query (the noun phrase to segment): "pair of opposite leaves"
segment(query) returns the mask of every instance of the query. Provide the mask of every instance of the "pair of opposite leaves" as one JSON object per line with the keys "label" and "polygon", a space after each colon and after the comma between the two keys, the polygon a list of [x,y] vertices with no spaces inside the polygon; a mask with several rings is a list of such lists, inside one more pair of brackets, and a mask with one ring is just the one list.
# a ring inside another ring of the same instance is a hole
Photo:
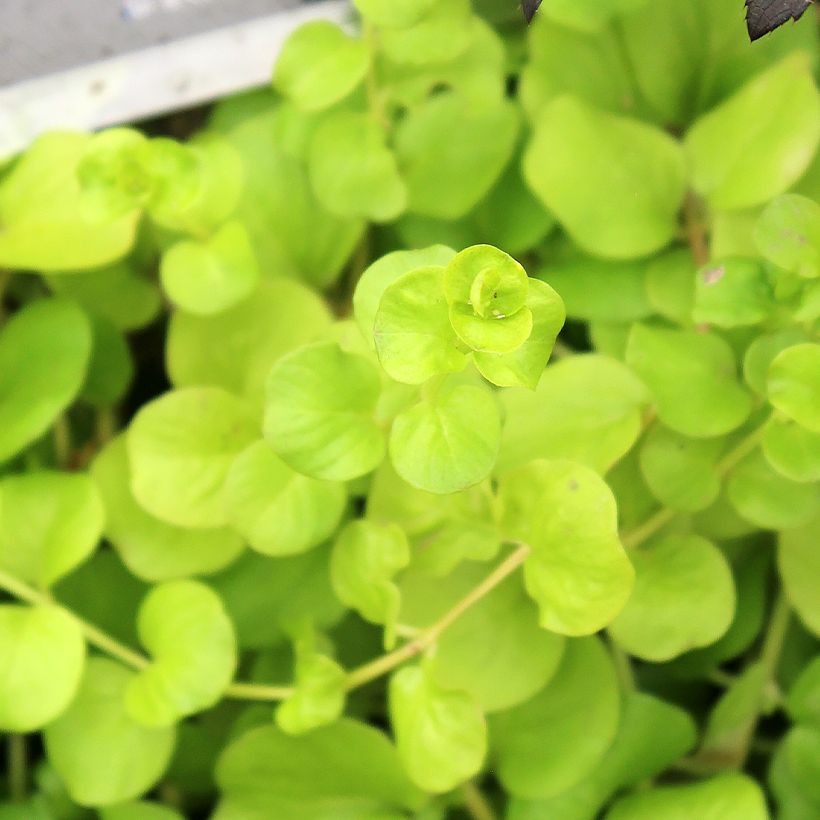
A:
{"label": "pair of opposite leaves", "polygon": [[[746,0],[747,20],[747,25],[750,38],[753,41],[772,31],[791,19],[798,21],[814,0]],[[521,4],[526,21],[530,22],[543,0],[522,0]]]}

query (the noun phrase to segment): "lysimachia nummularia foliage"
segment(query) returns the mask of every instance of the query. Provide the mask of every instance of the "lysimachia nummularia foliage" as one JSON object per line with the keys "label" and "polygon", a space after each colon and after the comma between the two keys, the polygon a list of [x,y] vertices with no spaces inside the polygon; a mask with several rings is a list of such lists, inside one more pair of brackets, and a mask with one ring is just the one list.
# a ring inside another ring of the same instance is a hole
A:
{"label": "lysimachia nummularia foliage", "polygon": [[0,159],[0,758],[0,820],[458,820],[689,820],[816,820],[820,811],[820,110],[818,26],[809,12],[750,47],[740,0],[544,0],[527,29],[514,0],[354,0],[349,25],[313,21],[292,33],[274,59],[272,87],[223,100],[183,140],[169,137],[167,124],[44,134],[18,157]]}

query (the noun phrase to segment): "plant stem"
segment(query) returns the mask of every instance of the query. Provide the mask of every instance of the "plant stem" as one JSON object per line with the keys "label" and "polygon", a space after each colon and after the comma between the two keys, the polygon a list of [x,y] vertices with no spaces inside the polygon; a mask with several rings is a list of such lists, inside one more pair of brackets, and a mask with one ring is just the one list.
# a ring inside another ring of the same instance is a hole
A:
{"label": "plant stem", "polygon": [[270,701],[279,701],[284,700],[291,696],[294,691],[293,687],[267,685],[251,683],[244,683],[238,682],[230,685],[224,693],[226,697],[237,700]]}
{"label": "plant stem", "polygon": [[492,807],[486,797],[477,785],[473,781],[468,781],[462,786],[463,804],[469,815],[475,820],[496,820],[496,815]]}
{"label": "plant stem", "polygon": [[[621,535],[621,542],[625,548],[635,548],[643,543],[678,516],[679,512],[668,507],[662,507],[641,524],[626,532]],[[757,447],[771,419],[771,415],[756,428],[746,436],[719,461],[715,468],[716,474],[721,478],[725,477],[733,468]]]}
{"label": "plant stem", "polygon": [[8,765],[8,777],[9,795],[12,802],[22,802],[26,799],[28,774],[27,769],[27,756],[26,739],[24,735],[15,733],[8,736],[7,741]]}
{"label": "plant stem", "polygon": [[448,627],[516,570],[524,561],[530,553],[530,546],[522,545],[510,555],[486,578],[458,602],[435,623],[421,632],[418,637],[396,650],[380,657],[351,671],[347,678],[347,690],[354,689],[379,677],[395,668],[407,660],[419,654],[432,645]]}
{"label": "plant stem", "polygon": [[683,212],[684,229],[694,262],[699,269],[709,261],[709,251],[706,232],[702,217],[702,206],[696,195],[690,191],[687,195],[684,203]]}

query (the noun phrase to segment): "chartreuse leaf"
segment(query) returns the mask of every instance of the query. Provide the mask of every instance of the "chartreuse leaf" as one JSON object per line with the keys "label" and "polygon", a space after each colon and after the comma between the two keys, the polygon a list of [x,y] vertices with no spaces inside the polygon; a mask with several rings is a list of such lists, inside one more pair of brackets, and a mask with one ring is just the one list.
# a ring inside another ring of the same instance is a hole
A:
{"label": "chartreuse leaf", "polygon": [[820,139],[820,97],[806,55],[791,55],[754,77],[729,99],[700,118],[686,134],[685,147],[691,164],[693,187],[716,209],[735,210],[758,205],[787,190],[802,174],[809,164]]}
{"label": "chartreuse leaf", "polygon": [[629,654],[654,662],[667,661],[689,650],[713,644],[727,631],[734,616],[736,595],[732,572],[724,556],[717,547],[696,535],[669,537],[644,549],[636,550],[630,554],[635,570],[635,587],[625,606],[609,627],[611,635]]}
{"label": "chartreuse leaf", "polygon": [[48,471],[40,471],[17,475],[10,475],[0,479],[0,566],[20,578],[41,587],[48,587],[77,567],[91,555],[102,535],[104,510],[97,488],[87,475],[79,473],[73,474]]}
{"label": "chartreuse leaf", "polygon": [[533,328],[533,315],[526,305],[528,294],[528,277],[523,267],[506,253],[488,245],[476,245],[461,252],[448,264],[444,274],[444,289],[449,308],[449,316],[452,327],[463,343],[473,350],[497,353],[508,353],[520,347],[530,335]]}
{"label": "chartreuse leaf", "polygon": [[225,488],[227,509],[232,525],[245,537],[252,548],[267,555],[287,555],[305,551],[321,543],[335,531],[345,509],[347,494],[345,486],[341,483],[318,480],[296,472],[278,457],[266,441],[258,441],[245,450],[236,458],[227,476]]}
{"label": "chartreuse leaf", "polygon": [[331,658],[317,652],[314,647],[314,641],[304,639],[296,643],[295,686],[293,694],[280,704],[275,713],[276,722],[283,731],[291,735],[299,735],[334,722],[341,716],[344,707],[346,688],[346,671]]}
{"label": "chartreuse leaf", "polygon": [[48,757],[75,802],[85,806],[107,806],[133,799],[147,791],[159,780],[168,765],[174,746],[175,732],[173,727],[150,728],[136,722],[126,713],[124,694],[136,675],[115,662],[104,658],[92,658],[87,663],[77,696],[65,712],[45,729],[45,743]]}
{"label": "chartreuse leaf", "polygon": [[682,512],[694,512],[706,508],[718,498],[721,484],[716,468],[717,461],[723,449],[723,443],[719,438],[707,439],[691,439],[657,424],[648,431],[640,450],[640,466],[642,475],[652,493],[663,505]]}
{"label": "chartreuse leaf", "polygon": [[182,815],[175,810],[163,804],[144,801],[134,801],[102,809],[100,813],[101,820],[182,820]]}
{"label": "chartreuse leaf", "polygon": [[714,333],[674,329],[645,324],[637,324],[632,327],[627,346],[626,360],[651,391],[660,420],[672,430],[692,438],[708,438],[724,434],[740,426],[750,413],[751,398],[736,380],[734,355],[728,343]]}
{"label": "chartreuse leaf", "polygon": [[138,503],[153,515],[176,526],[205,529],[223,526],[229,522],[225,504],[225,479],[235,457],[258,436],[258,429],[243,402],[219,387],[193,387],[170,392],[143,406],[132,422],[127,435],[128,456],[131,468],[131,488]]}
{"label": "chartreuse leaf", "polygon": [[735,467],[730,476],[727,488],[729,500],[742,518],[763,529],[788,529],[801,526],[814,517],[820,506],[820,486],[792,481],[774,470],[758,449]]}
{"label": "chartreuse leaf", "polygon": [[384,525],[365,519],[349,522],[335,540],[331,558],[331,581],[335,593],[344,604],[354,609],[369,622],[385,625],[385,645],[391,649],[395,642],[395,629],[400,606],[400,590],[393,580],[394,576],[410,563],[410,550],[407,538],[402,529],[394,523]]}
{"label": "chartreuse leaf", "polygon": [[416,269],[402,275],[385,288],[374,319],[373,333],[380,364],[392,379],[409,384],[420,384],[433,376],[462,370],[466,363],[465,351],[450,323],[448,306],[444,294],[444,267],[432,266]]}
{"label": "chartreuse leaf", "polygon": [[506,418],[518,420],[515,424],[505,424],[497,468],[499,472],[527,464],[532,458],[565,458],[580,462],[603,474],[631,448],[640,433],[642,408],[650,400],[646,389],[630,369],[617,360],[596,353],[569,357],[550,366],[543,374],[535,392],[512,389],[500,394]]}
{"label": "chartreuse leaf", "polygon": [[525,153],[524,170],[528,184],[580,247],[598,256],[629,259],[659,251],[677,235],[677,215],[686,188],[686,172],[683,154],[678,144],[662,131],[643,123],[598,110],[573,97],[563,96],[548,104],[538,116],[533,137]]}
{"label": "chartreuse leaf", "polygon": [[743,360],[743,376],[748,385],[757,393],[762,396],[766,396],[768,375],[771,364],[780,352],[792,346],[806,341],[806,336],[804,331],[798,327],[790,327],[771,333],[764,333],[753,340],[746,350]]}
{"label": "chartreuse leaf", "polygon": [[501,438],[501,418],[495,396],[488,390],[470,385],[451,385],[445,384],[431,397],[423,400],[398,415],[395,419],[390,433],[389,448],[390,458],[397,473],[411,485],[432,493],[451,493],[474,485],[488,477],[495,463]]}
{"label": "chartreuse leaf", "polygon": [[792,481],[803,482],[813,482],[820,481],[820,433],[808,430],[789,419],[775,416],[766,427],[761,443],[763,454],[770,465],[779,473]]}
{"label": "chartreuse leaf", "polygon": [[654,777],[692,748],[696,739],[696,727],[692,719],[683,709],[641,692],[630,692],[625,695],[621,721],[615,739],[595,769],[575,786],[547,800],[526,800],[512,798],[507,820],[592,820],[617,790],[637,785],[648,778]]}
{"label": "chartreuse leaf", "polygon": [[754,231],[754,240],[761,254],[767,259],[786,270],[808,278],[820,276],[820,204],[809,198],[795,194],[784,194],[770,202],[763,211],[756,223]]}
{"label": "chartreuse leaf", "polygon": [[526,309],[532,314],[532,331],[528,339],[517,349],[508,353],[474,352],[473,359],[478,370],[487,380],[500,387],[524,387],[535,390],[552,352],[555,341],[565,321],[565,312],[562,300],[549,284],[531,278],[529,282]]}
{"label": "chartreuse leaf", "polygon": [[140,641],[151,653],[152,663],[128,684],[125,694],[126,711],[136,721],[147,726],[170,726],[180,718],[206,709],[216,704],[232,679],[237,661],[236,639],[233,627],[218,596],[209,588],[197,581],[182,580],[167,582],[154,588],[143,601],[139,611],[137,623]]}
{"label": "chartreuse leaf", "polygon": [[546,798],[555,796],[578,784],[593,772],[616,736],[621,711],[619,686],[613,664],[601,642],[595,636],[568,642],[556,674],[542,690],[529,700],[490,718],[490,742],[500,780],[515,797]]}
{"label": "chartreuse leaf", "polygon": [[417,22],[436,5],[436,0],[354,0],[354,5],[364,19],[378,26],[389,28],[401,28],[411,26]]}
{"label": "chartreuse leaf", "polygon": [[172,301],[184,309],[196,314],[207,315],[220,312],[235,305],[248,297],[256,285],[259,277],[259,269],[245,228],[239,221],[226,222],[212,237],[205,241],[185,240],[174,245],[163,255],[160,273],[164,289]]}
{"label": "chartreuse leaf", "polygon": [[616,503],[611,491],[604,481],[589,468],[573,462],[538,460],[501,477],[499,497],[503,512],[502,528],[506,537],[528,543],[532,551],[524,563],[524,580],[527,591],[539,606],[541,627],[571,636],[592,634],[611,622],[623,607],[633,589],[634,571],[618,537]]}
{"label": "chartreuse leaf", "polygon": [[366,218],[378,222],[392,221],[405,210],[407,203],[407,191],[399,173],[395,157],[385,143],[385,130],[367,113],[340,111],[323,119],[311,138],[308,156],[308,165],[311,183],[317,198],[330,212],[341,216]]}
{"label": "chartreuse leaf", "polygon": [[645,285],[647,298],[655,312],[679,325],[686,326],[691,325],[691,314],[694,298],[695,276],[695,266],[690,250],[675,249],[654,257],[647,267]]}
{"label": "chartreuse leaf", "polygon": [[150,514],[136,502],[130,486],[130,472],[125,436],[118,436],[99,453],[92,465],[91,473],[101,496],[105,512],[105,534],[131,572],[143,580],[154,582],[216,572],[231,563],[244,548],[241,536],[229,529],[193,529],[176,526]]}
{"label": "chartreuse leaf", "polygon": [[353,305],[354,315],[366,339],[372,343],[373,337],[374,325],[380,302],[385,291],[391,284],[405,274],[421,268],[446,266],[455,255],[455,251],[443,245],[434,245],[424,249],[395,251],[379,258],[365,270],[357,283],[353,297]]}
{"label": "chartreuse leaf", "polygon": [[415,665],[402,668],[391,676],[388,691],[389,713],[399,756],[410,778],[426,792],[439,793],[449,791],[478,772],[482,766],[487,746],[487,729],[483,714],[471,695],[461,690],[447,690],[438,685],[431,674],[422,666]]}
{"label": "chartreuse leaf", "polygon": [[774,306],[774,294],[762,262],[755,258],[731,257],[707,265],[699,271],[696,278],[695,299],[692,317],[696,323],[704,323],[726,328],[758,324],[767,318]]}
{"label": "chartreuse leaf", "polygon": [[134,242],[138,216],[136,210],[101,221],[89,218],[81,205],[82,197],[77,167],[92,138],[85,134],[70,132],[52,132],[38,138],[0,183],[0,266],[10,269],[29,269],[43,271],[70,271],[104,265],[124,256]]}
{"label": "chartreuse leaf", "polygon": [[440,0],[433,4],[423,0],[422,8],[428,7],[423,16],[410,26],[388,27],[380,32],[380,46],[389,60],[398,63],[416,65],[447,62],[455,58],[467,48],[474,22],[471,6],[468,0]]}
{"label": "chartreuse leaf", "polygon": [[797,722],[808,722],[820,725],[820,654],[807,663],[789,690],[786,701],[786,707],[791,718]]}
{"label": "chartreuse leaf", "polygon": [[[442,689],[469,691],[485,712],[496,712],[526,701],[551,679],[559,665],[565,645],[564,638],[539,627],[537,606],[526,594],[518,579],[507,579],[470,608],[439,637],[434,653],[425,661],[426,670]],[[485,579],[490,571],[488,563],[473,561],[463,562],[443,578],[418,569],[414,558],[414,567],[403,574],[400,582],[401,598],[401,623],[423,629],[432,625]],[[486,639],[489,634],[503,636],[498,641]]]}
{"label": "chartreuse leaf", "polygon": [[816,804],[820,804],[820,786],[818,782],[820,775],[820,727],[811,725],[796,725],[790,729],[783,742],[784,751],[789,769],[796,783],[803,794]]}
{"label": "chartreuse leaf", "polygon": [[63,713],[75,695],[80,682],[86,657],[85,644],[81,629],[77,622],[58,606],[46,605],[31,607],[6,604],[0,606],[0,654],[4,659],[0,672],[0,729],[7,732],[28,732],[39,729]]}
{"label": "chartreuse leaf", "polygon": [[797,820],[813,820],[817,813],[818,803],[805,794],[790,767],[785,748],[785,744],[781,742],[777,747],[773,755],[768,777],[769,785],[777,803],[779,817]]}
{"label": "chartreuse leaf", "polygon": [[640,8],[648,0],[555,0],[551,5],[543,9],[543,13],[548,17],[567,26],[584,31],[597,31],[604,27],[613,17],[625,12]]}
{"label": "chartreuse leaf", "polygon": [[820,344],[805,343],[794,345],[782,351],[773,360],[768,373],[767,390],[769,400],[774,407],[802,426],[815,433],[820,433]]}
{"label": "chartreuse leaf", "polygon": [[315,339],[331,326],[331,318],[327,307],[317,295],[299,283],[284,279],[262,282],[246,301],[219,314],[205,317],[177,311],[172,315],[168,332],[166,357],[169,374],[176,387],[215,385],[247,398],[256,407],[262,405],[265,383],[272,366],[281,356]]}
{"label": "chartreuse leaf", "polygon": [[[432,96],[411,110],[398,127],[396,134],[395,150],[407,185],[409,210],[418,214],[445,219],[455,219],[463,216],[480,201],[498,179],[513,154],[519,129],[519,119],[515,107],[507,100],[477,105],[453,91]],[[455,0],[439,0],[437,6],[443,7]]]}
{"label": "chartreuse leaf", "polygon": [[816,635],[820,635],[820,599],[816,593],[820,582],[820,553],[817,549],[817,528],[820,518],[816,518],[799,528],[791,528],[780,533],[778,537],[777,563],[784,589],[790,603],[805,625]]}
{"label": "chartreuse leaf", "polygon": [[274,71],[273,81],[275,88],[305,111],[314,111],[324,109],[347,96],[364,78],[369,66],[369,57],[366,45],[363,41],[349,36],[336,25],[328,21],[315,21],[303,25],[290,36],[283,46]]}
{"label": "chartreuse leaf", "polygon": [[57,299],[43,299],[27,305],[8,320],[0,336],[0,460],[7,460],[43,434],[59,414],[69,406],[79,393],[84,381],[91,350],[91,332],[88,320],[75,304]]}
{"label": "chartreuse leaf", "polygon": [[107,407],[114,404],[124,397],[134,378],[134,366],[128,343],[123,333],[114,323],[103,317],[91,314],[89,318],[92,330],[92,349],[85,381],[81,393],[83,399],[98,406]]}
{"label": "chartreuse leaf", "polygon": [[314,478],[337,481],[355,478],[373,470],[384,457],[384,435],[373,417],[381,389],[380,377],[376,365],[361,355],[345,352],[336,344],[322,343],[301,348],[279,360],[270,373],[267,384],[264,432],[267,440],[276,452],[291,468]]}
{"label": "chartreuse leaf", "polygon": [[769,814],[763,792],[757,783],[746,775],[737,773],[725,773],[705,781],[685,785],[653,787],[619,799],[606,815],[606,820],[688,820],[695,817],[705,820],[768,820]]}
{"label": "chartreuse leaf", "polygon": [[280,817],[296,820],[351,820],[368,817],[398,818],[403,815],[402,809],[418,809],[425,800],[423,793],[412,784],[403,770],[394,746],[378,730],[349,719],[344,719],[301,736],[290,736],[273,726],[266,726],[246,732],[227,746],[217,765],[216,776],[222,795],[213,820],[244,820]]}

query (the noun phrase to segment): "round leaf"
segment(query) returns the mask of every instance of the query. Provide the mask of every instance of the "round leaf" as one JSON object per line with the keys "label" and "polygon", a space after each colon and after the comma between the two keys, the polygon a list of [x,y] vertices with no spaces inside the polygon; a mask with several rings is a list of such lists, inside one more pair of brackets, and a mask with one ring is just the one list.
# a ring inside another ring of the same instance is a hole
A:
{"label": "round leaf", "polygon": [[692,317],[696,323],[704,323],[726,328],[758,324],[766,319],[774,307],[774,294],[763,264],[756,258],[730,257],[707,265],[699,271],[696,278],[695,299]]}
{"label": "round leaf", "polygon": [[373,417],[381,389],[379,374],[375,366],[363,356],[345,352],[336,344],[318,344],[298,349],[276,363],[268,379],[264,429],[266,438],[277,454],[293,469],[315,478],[336,481],[348,480],[365,474],[374,469],[384,456],[384,436]]}
{"label": "round leaf", "polygon": [[258,436],[258,429],[241,401],[220,388],[202,387],[173,391],[143,406],[132,422],[127,435],[128,455],[132,473],[131,488],[137,500],[148,512],[169,523],[189,528],[215,528],[228,523],[224,494],[226,476],[235,457]]}
{"label": "round leaf", "polygon": [[808,430],[788,419],[774,417],[766,428],[761,443],[763,454],[770,465],[779,473],[792,481],[801,482],[820,482],[820,433]]}
{"label": "round leaf", "polygon": [[820,344],[805,343],[794,345],[784,350],[775,357],[769,370],[767,388],[769,399],[773,406],[789,417],[812,432],[820,433]]}
{"label": "round leaf", "polygon": [[817,594],[820,583],[820,553],[817,549],[817,527],[820,520],[816,518],[803,526],[780,533],[777,556],[778,567],[785,591],[790,603],[805,625],[816,635],[820,636],[820,599]]}

